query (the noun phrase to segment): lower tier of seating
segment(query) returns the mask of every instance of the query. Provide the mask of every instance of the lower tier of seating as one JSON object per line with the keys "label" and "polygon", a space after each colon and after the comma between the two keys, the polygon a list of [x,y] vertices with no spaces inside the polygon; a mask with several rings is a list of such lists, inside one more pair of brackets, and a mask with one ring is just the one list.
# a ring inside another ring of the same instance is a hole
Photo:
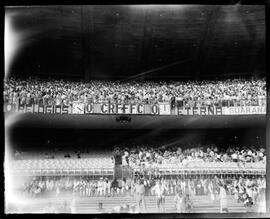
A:
{"label": "lower tier of seating", "polygon": [[[100,213],[99,208],[99,203],[103,203],[104,213],[111,213],[116,206],[131,205],[129,206],[136,205],[135,197],[130,196],[124,197],[78,197],[74,199],[74,207],[71,213],[86,214],[96,213]],[[55,207],[55,208],[60,207],[66,200],[68,203],[72,202],[71,199],[63,196],[60,197],[52,197],[44,199],[40,198],[33,199],[31,204],[28,202],[24,202],[28,204],[22,205],[18,208],[17,207],[17,212],[26,213],[45,213],[46,210],[44,210],[49,203]],[[191,198],[194,205],[193,206],[190,213],[220,213],[220,200],[212,201],[209,196],[195,196]],[[237,201],[233,196],[228,196],[228,209],[230,213],[242,213],[247,212],[247,210],[242,203]],[[146,205],[147,210],[146,213],[158,213],[156,202],[156,197],[150,196],[145,197]],[[165,213],[176,213],[173,196],[165,196]],[[60,211],[56,211],[56,213],[61,213],[61,209]]]}

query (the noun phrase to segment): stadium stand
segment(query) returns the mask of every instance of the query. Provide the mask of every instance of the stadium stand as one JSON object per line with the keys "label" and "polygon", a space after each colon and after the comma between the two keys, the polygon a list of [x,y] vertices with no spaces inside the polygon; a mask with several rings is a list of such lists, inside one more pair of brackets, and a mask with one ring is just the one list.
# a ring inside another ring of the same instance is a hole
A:
{"label": "stadium stand", "polygon": [[266,106],[266,83],[265,79],[257,79],[245,80],[239,79],[219,81],[190,81],[186,82],[176,81],[166,82],[162,81],[158,82],[146,81],[142,82],[138,81],[127,82],[113,81],[91,81],[87,83],[82,81],[78,82],[63,80],[45,80],[35,77],[31,77],[26,79],[11,78],[5,79],[4,90],[4,103],[15,104],[32,104],[55,105],[69,105],[74,102],[89,103],[104,103],[108,102],[115,103],[136,104],[140,103],[145,104],[151,104],[161,102],[168,102],[184,106],[191,107],[209,106],[213,105],[218,106]]}
{"label": "stadium stand", "polygon": [[[135,201],[133,197],[136,184],[135,180],[117,180],[117,186],[114,185],[113,181],[106,178],[101,178],[98,180],[93,180],[89,177],[77,177],[77,178],[71,177],[61,177],[57,179],[53,177],[35,177],[29,182],[24,184],[24,186],[21,190],[23,196],[29,199],[29,195],[37,201],[35,204],[31,205],[35,212],[42,211],[40,203],[42,201],[44,209],[44,202],[53,202],[56,206],[64,200],[70,200],[67,194],[72,194],[73,199],[75,199],[76,213],[88,213],[90,208],[92,213],[98,213],[97,203],[103,203],[107,212],[113,212],[115,206],[124,206],[124,204],[131,206],[135,205]],[[191,212],[207,212],[207,208],[211,212],[219,212],[219,201],[220,185],[226,185],[227,197],[229,203],[228,206],[230,212],[245,212],[251,210],[258,212],[262,201],[266,186],[266,180],[264,176],[217,176],[184,177],[184,176],[162,178],[161,182],[166,188],[165,196],[166,198],[165,211],[171,213],[176,212],[174,198],[178,191],[182,191],[190,196],[192,205]],[[152,189],[156,184],[158,178],[149,179],[145,178],[141,178],[146,189],[146,203],[148,212],[156,212],[155,199],[155,190]],[[114,202],[117,198],[118,202]]]}
{"label": "stadium stand", "polygon": [[103,175],[114,176],[114,160],[110,154],[102,153],[93,153],[89,154],[81,153],[73,153],[69,152],[63,153],[55,153],[51,156],[50,153],[20,153],[17,151],[16,159],[12,163],[12,167],[15,173],[20,174],[30,173],[34,174],[43,175],[48,175],[52,174],[56,175],[69,174],[77,174],[78,171],[82,174],[97,175]]}
{"label": "stadium stand", "polygon": [[[118,145],[114,149],[114,154],[121,154],[124,165],[130,166],[133,170],[135,175],[137,173],[157,176],[158,174],[165,175],[174,175],[186,173],[187,174],[195,173],[199,174],[231,173],[240,173],[247,174],[251,172],[257,175],[265,174],[266,166],[266,161],[265,148],[261,147],[261,148],[253,146],[240,148],[226,147],[218,147],[214,145],[198,145],[200,146],[193,145],[193,147],[182,150],[179,145],[167,147],[167,148],[163,146],[158,148],[147,145],[134,147],[137,149],[129,149],[129,147],[123,146],[122,149]],[[223,148],[222,152],[219,148]]]}
{"label": "stadium stand", "polygon": [[[4,148],[9,156],[5,156],[5,213],[196,213],[223,213],[266,212],[266,165],[265,120],[267,100],[265,61],[265,10],[263,5],[246,5],[241,3],[229,6],[176,6],[141,5],[85,6],[72,6],[24,7],[17,12],[17,7],[7,7],[5,23],[8,42],[14,50],[21,48],[19,54],[6,61],[3,95],[5,118],[5,127],[10,135]],[[58,150],[50,149],[58,146],[65,149]],[[33,149],[39,152],[28,152]],[[86,150],[97,150],[90,153]]]}

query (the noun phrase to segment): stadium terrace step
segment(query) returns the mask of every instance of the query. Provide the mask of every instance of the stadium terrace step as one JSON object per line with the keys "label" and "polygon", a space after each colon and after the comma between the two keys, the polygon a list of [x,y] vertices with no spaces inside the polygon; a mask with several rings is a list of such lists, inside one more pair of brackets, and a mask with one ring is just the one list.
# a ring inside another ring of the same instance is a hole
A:
{"label": "stadium terrace step", "polygon": [[[132,197],[75,197],[75,205],[76,213],[86,214],[93,213],[98,213],[98,204],[103,202],[103,208],[108,212],[112,211],[114,207],[119,206],[126,204],[130,205],[136,205],[136,200]],[[43,211],[45,205],[51,203],[57,208],[61,206],[66,200],[70,201],[70,197],[63,197],[59,198],[55,197],[49,197],[51,198],[41,199],[43,198],[32,199],[32,203],[19,208],[21,212],[39,213]],[[219,200],[212,202],[209,197],[205,196],[196,196],[192,198],[193,205],[192,212],[197,213],[219,213],[220,209]],[[238,203],[232,196],[228,196],[228,206],[229,212],[233,212],[240,213],[246,212],[246,210],[242,203]],[[157,213],[156,198],[148,196],[144,199],[146,200],[147,213]],[[176,209],[174,207],[174,196],[165,196],[165,213],[175,213]]]}
{"label": "stadium terrace step", "polygon": [[[85,198],[81,199],[76,202],[76,209],[78,213],[82,213],[97,212],[98,203],[103,203],[103,207],[110,212],[114,207],[119,206],[126,204],[132,205],[136,205],[134,198],[128,197],[120,197],[94,198]],[[193,212],[209,212],[218,213],[220,210],[219,201],[212,202],[204,196],[197,196],[192,198],[193,204]],[[242,203],[238,203],[233,197],[228,197],[228,207],[230,212],[245,212],[246,210]],[[157,212],[156,201],[156,197],[146,197],[146,206],[149,213]],[[176,210],[172,207],[174,204],[174,196],[167,196],[165,200],[165,209],[166,213],[175,213]]]}

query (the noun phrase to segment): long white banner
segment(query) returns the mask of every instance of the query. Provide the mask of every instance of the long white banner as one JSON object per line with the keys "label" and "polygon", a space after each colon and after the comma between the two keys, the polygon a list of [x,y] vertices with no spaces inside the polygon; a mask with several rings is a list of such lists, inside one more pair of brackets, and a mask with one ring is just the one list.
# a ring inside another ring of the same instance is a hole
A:
{"label": "long white banner", "polygon": [[223,109],[222,110],[224,115],[249,115],[262,114],[266,114],[266,106],[246,106],[244,107],[223,107]]}
{"label": "long white banner", "polygon": [[12,112],[33,113],[56,114],[128,114],[151,115],[180,115],[178,116],[193,115],[205,116],[214,115],[247,115],[266,114],[266,106],[256,106],[234,107],[216,107],[212,106],[206,107],[187,107],[171,108],[170,104],[164,103],[155,104],[151,105],[137,104],[118,104],[106,103],[96,104],[90,103],[86,104],[82,103],[73,103],[73,106],[55,105],[22,105],[4,104],[4,112]]}

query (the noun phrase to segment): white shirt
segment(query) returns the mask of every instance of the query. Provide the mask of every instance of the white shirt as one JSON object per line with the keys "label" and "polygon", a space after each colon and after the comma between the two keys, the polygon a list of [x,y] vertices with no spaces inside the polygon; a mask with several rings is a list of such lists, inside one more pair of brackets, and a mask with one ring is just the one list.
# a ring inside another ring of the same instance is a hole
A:
{"label": "white shirt", "polygon": [[166,191],[166,187],[163,185],[159,185],[157,184],[151,189],[155,192],[156,196],[160,197],[163,196],[165,191]]}
{"label": "white shirt", "polygon": [[126,156],[124,154],[122,157],[122,165],[127,166],[128,164],[126,160]]}
{"label": "white shirt", "polygon": [[266,182],[263,178],[262,183],[262,188],[265,189],[266,187]]}
{"label": "white shirt", "polygon": [[98,187],[101,188],[103,187],[103,181],[98,181]]}
{"label": "white shirt", "polygon": [[106,186],[109,190],[111,186],[111,182],[109,180],[107,184],[106,182]]}
{"label": "white shirt", "polygon": [[181,181],[181,183],[180,184],[182,189],[184,189],[186,185],[186,182],[185,181]]}
{"label": "white shirt", "polygon": [[107,183],[104,181],[103,180],[102,186],[104,189],[107,188]]}
{"label": "white shirt", "polygon": [[222,186],[220,189],[220,199],[222,199],[226,198],[227,194],[226,195],[226,191]]}
{"label": "white shirt", "polygon": [[237,154],[235,153],[231,155],[233,159],[237,159]]}

